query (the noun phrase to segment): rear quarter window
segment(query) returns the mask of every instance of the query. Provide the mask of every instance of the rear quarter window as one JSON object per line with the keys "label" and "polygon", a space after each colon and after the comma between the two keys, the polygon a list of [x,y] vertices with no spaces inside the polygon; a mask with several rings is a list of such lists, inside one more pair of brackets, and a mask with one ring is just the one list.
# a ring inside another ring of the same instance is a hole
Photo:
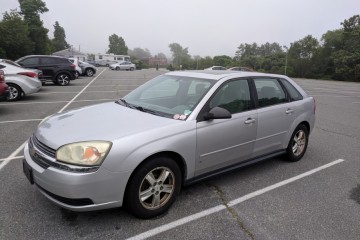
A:
{"label": "rear quarter window", "polygon": [[281,82],[284,86],[289,95],[291,100],[293,101],[297,101],[303,99],[303,97],[293,85],[288,81],[284,79],[280,79]]}

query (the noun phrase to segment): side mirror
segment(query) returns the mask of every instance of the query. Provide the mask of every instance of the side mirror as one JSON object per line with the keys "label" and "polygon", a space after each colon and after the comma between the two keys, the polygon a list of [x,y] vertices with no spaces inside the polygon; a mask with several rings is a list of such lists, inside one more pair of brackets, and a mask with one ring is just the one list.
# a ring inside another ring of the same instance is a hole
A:
{"label": "side mirror", "polygon": [[227,110],[223,108],[219,107],[214,107],[208,112],[204,114],[204,118],[205,120],[220,119],[227,119],[231,118],[231,113]]}

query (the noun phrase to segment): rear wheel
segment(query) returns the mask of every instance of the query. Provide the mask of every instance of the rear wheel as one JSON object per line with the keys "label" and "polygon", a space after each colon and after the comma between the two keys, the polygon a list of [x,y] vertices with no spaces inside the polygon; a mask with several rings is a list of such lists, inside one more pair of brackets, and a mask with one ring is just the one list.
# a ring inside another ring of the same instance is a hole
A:
{"label": "rear wheel", "polygon": [[61,73],[57,75],[56,79],[56,83],[61,86],[65,86],[69,85],[70,81],[70,76],[68,74],[64,73]]}
{"label": "rear wheel", "polygon": [[175,161],[166,157],[156,157],[149,160],[135,170],[128,184],[126,194],[125,196],[128,209],[136,216],[140,218],[151,218],[166,212],[176,199],[181,187],[181,172],[179,167]]}
{"label": "rear wheel", "polygon": [[16,101],[20,99],[22,95],[22,90],[18,85],[10,83],[7,83],[7,84],[9,88],[9,95],[7,100],[10,101]]}
{"label": "rear wheel", "polygon": [[88,70],[87,68],[85,72],[86,76],[91,77],[94,75],[94,71],[90,68],[88,68]]}
{"label": "rear wheel", "polygon": [[307,148],[308,142],[309,131],[305,125],[301,124],[295,129],[295,130],[292,135],[289,143],[287,149],[287,154],[288,160],[294,162],[298,161],[302,158],[305,153]]}

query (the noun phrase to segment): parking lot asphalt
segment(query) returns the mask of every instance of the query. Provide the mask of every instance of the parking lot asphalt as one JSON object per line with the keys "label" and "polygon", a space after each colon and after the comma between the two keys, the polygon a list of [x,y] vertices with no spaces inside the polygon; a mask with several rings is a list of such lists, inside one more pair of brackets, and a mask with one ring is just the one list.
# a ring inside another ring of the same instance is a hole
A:
{"label": "parking lot asphalt", "polygon": [[278,157],[225,174],[184,188],[173,206],[165,215],[149,220],[141,220],[134,217],[121,208],[94,212],[76,213],[61,209],[46,199],[27,180],[22,172],[21,160],[23,155],[21,146],[32,133],[43,118],[56,112],[118,99],[139,85],[156,76],[165,72],[151,69],[131,72],[123,71],[113,71],[99,67],[97,75],[91,78],[83,77],[72,82],[66,87],[55,86],[51,84],[44,86],[40,92],[29,96],[18,102],[0,102],[0,239],[177,239],[359,239],[360,229],[360,83],[298,79],[294,79],[310,95],[316,98],[317,108],[316,112],[317,120],[315,128],[311,135],[307,152],[301,162],[289,163]]}

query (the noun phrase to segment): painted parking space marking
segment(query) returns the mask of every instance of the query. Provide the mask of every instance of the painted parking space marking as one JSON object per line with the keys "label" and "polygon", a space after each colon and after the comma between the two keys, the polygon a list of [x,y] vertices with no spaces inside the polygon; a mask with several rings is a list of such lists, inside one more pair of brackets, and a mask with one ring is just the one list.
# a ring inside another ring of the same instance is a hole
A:
{"label": "painted parking space marking", "polygon": [[1,121],[0,124],[9,123],[14,123],[25,122],[29,122],[40,121],[43,119],[27,119],[25,120],[20,120],[6,121]]}
{"label": "painted parking space marking", "polygon": [[[169,223],[147,231],[132,237],[131,237],[126,240],[140,240],[155,236],[161,233],[199,219],[221,211],[227,208],[225,205],[219,205],[212,208],[207,209],[198,213],[191,215]],[[228,203],[228,206],[231,207],[253,198],[291,183],[296,181],[333,166],[340,163],[344,162],[344,159],[339,159],[334,161],[298,175],[269,186],[233,200]]]}
{"label": "painted parking space marking", "polygon": [[[68,103],[71,101],[50,101],[48,102],[23,102],[7,104],[0,104],[1,105],[23,105],[40,104],[49,104],[64,103]],[[90,102],[107,101],[113,101],[118,99],[97,99],[95,100],[80,100],[72,101],[73,103],[80,102]]]}

